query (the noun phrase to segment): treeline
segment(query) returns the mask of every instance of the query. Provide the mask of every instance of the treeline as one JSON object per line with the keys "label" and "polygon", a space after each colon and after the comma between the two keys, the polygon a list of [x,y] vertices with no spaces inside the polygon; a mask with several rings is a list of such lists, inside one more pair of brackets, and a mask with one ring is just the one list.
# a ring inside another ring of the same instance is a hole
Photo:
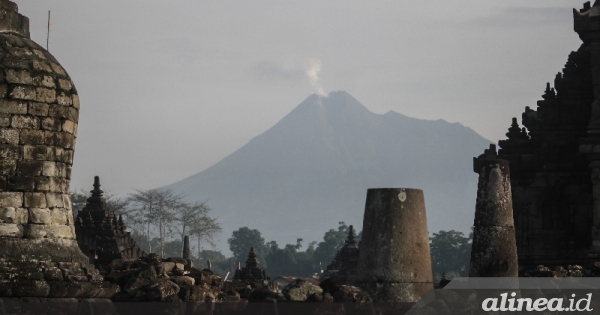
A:
{"label": "treeline", "polygon": [[[153,252],[165,257],[180,257],[182,253],[184,235],[189,235],[193,243],[192,256],[195,265],[204,267],[210,259],[213,271],[222,275],[236,270],[238,261],[244,267],[250,247],[254,247],[262,267],[271,278],[286,275],[309,277],[324,270],[333,260],[338,251],[342,248],[349,233],[349,226],[340,221],[337,227],[325,232],[321,241],[304,244],[303,238],[298,238],[295,244],[286,244],[281,246],[275,241],[266,241],[259,230],[242,227],[235,230],[227,240],[232,256],[228,257],[218,250],[204,249],[205,244],[212,248],[221,231],[221,227],[216,218],[210,216],[211,208],[205,203],[185,203],[183,197],[165,189],[154,189],[144,191],[138,191],[127,198],[116,198],[110,194],[106,196],[108,207],[117,213],[123,215],[127,226],[139,246],[147,253]],[[443,274],[448,278],[468,275],[472,233],[467,238],[462,232],[441,230],[430,237],[432,268],[435,282],[439,282]],[[82,191],[72,193],[73,210],[75,214],[84,207],[88,194]],[[360,240],[361,233],[356,236],[357,244]]]}

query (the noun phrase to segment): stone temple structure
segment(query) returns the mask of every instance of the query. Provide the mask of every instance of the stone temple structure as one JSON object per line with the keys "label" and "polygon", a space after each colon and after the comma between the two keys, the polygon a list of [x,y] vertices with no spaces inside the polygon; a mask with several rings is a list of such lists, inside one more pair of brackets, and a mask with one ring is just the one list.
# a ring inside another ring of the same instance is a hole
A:
{"label": "stone temple structure", "polygon": [[252,246],[249,253],[248,258],[245,263],[245,267],[241,268],[238,268],[235,272],[233,279],[245,282],[252,285],[256,287],[261,286],[266,286],[268,279],[264,270],[259,267],[259,262],[253,247]]}
{"label": "stone temple structure", "polygon": [[16,4],[7,0],[0,0],[0,241],[0,297],[110,297],[118,287],[102,282],[102,278],[79,248],[76,240],[69,188],[79,110],[79,98],[73,83],[67,73],[50,53],[30,39],[28,18],[20,15]]}
{"label": "stone temple structure", "polygon": [[527,107],[522,115],[522,128],[514,117],[507,134],[507,139],[499,141],[498,158],[509,161],[514,215],[519,262],[520,266],[583,264],[600,259],[600,0],[592,6],[588,1],[581,10],[574,10],[574,28],[583,42],[579,49],[571,53],[562,71],[557,74],[552,85],[548,83],[540,101],[535,109]]}
{"label": "stone temple structure", "polygon": [[100,181],[97,175],[94,180],[94,188],[91,192],[91,197],[87,199],[86,205],[78,214],[75,224],[76,237],[80,247],[94,265],[100,270],[101,274],[108,272],[108,267],[114,259],[137,259],[145,255],[144,251],[138,246],[131,236],[131,233],[125,231],[126,227],[124,223],[121,215],[117,216],[114,211],[108,208],[102,190],[100,190]]}
{"label": "stone temple structure", "polygon": [[327,270],[325,274],[329,276],[335,282],[341,284],[352,284],[356,283],[359,253],[359,248],[356,243],[354,230],[352,224],[349,228],[349,233],[344,245],[337,253],[332,263],[327,266]]}

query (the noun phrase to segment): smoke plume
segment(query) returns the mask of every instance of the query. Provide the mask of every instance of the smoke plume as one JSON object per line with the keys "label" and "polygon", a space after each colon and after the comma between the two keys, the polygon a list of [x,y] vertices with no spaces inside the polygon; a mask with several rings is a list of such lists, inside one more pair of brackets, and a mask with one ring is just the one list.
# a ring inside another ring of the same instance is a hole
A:
{"label": "smoke plume", "polygon": [[317,95],[321,96],[325,96],[324,90],[319,80],[319,74],[321,71],[321,61],[317,59],[311,59],[307,61],[306,67],[306,75],[311,85],[315,90]]}

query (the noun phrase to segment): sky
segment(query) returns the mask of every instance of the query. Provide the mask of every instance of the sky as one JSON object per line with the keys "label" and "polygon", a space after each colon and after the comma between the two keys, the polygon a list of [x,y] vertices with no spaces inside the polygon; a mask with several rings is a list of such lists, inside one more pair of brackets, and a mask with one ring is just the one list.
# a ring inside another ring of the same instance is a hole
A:
{"label": "sky", "polygon": [[31,38],[42,46],[46,44],[48,11],[51,11],[49,50],[60,62],[74,81],[81,100],[80,118],[71,185],[71,190],[92,189],[93,176],[100,175],[104,190],[118,196],[170,184],[208,168],[275,124],[312,93],[326,94],[336,90],[346,90],[373,112],[382,114],[391,110],[413,117],[462,123],[493,142],[503,139],[512,117],[520,117],[526,105],[534,108],[545,87],[563,67],[569,52],[578,48],[581,41],[573,31],[572,9],[583,7],[583,1],[551,0],[479,0],[410,2],[394,0],[359,1],[355,0],[213,0],[159,0],[98,1],[66,0],[14,1],[18,4],[20,13],[30,18]]}

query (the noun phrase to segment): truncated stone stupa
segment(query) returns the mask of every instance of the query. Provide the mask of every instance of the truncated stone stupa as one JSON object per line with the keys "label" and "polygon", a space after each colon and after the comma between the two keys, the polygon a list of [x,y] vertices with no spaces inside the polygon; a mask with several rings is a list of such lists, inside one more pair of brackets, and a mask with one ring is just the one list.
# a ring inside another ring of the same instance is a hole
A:
{"label": "truncated stone stupa", "polygon": [[102,278],[79,248],[76,242],[69,187],[79,110],[79,97],[71,79],[55,58],[47,51],[29,38],[28,18],[20,15],[16,4],[7,0],[0,0],[0,234],[0,297],[110,297],[118,289],[115,285],[103,283]]}

